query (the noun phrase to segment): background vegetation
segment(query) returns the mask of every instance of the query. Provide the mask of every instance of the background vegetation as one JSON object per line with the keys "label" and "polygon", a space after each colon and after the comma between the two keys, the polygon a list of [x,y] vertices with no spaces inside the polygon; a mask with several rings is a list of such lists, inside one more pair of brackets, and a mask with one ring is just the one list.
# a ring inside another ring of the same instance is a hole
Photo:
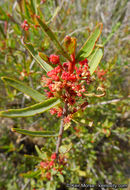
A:
{"label": "background vegetation", "polygon": [[[92,92],[97,86],[103,86],[106,90],[106,96],[99,99],[92,97],[88,99],[89,105],[86,110],[82,113],[81,119],[78,124],[72,123],[72,125],[64,135],[63,144],[72,144],[71,150],[66,154],[67,164],[64,168],[63,173],[63,177],[56,178],[51,181],[38,179],[33,176],[31,179],[25,178],[20,174],[35,170],[36,166],[40,161],[35,159],[32,155],[38,156],[35,148],[35,144],[45,152],[51,153],[55,151],[56,138],[33,138],[15,133],[10,130],[13,127],[32,130],[54,130],[58,132],[59,128],[59,120],[51,116],[49,112],[36,116],[22,119],[18,118],[14,119],[0,118],[0,189],[4,190],[31,189],[71,189],[66,184],[80,183],[93,184],[101,183],[102,184],[127,184],[130,176],[128,165],[129,151],[128,129],[129,119],[128,103],[129,93],[129,55],[128,57],[129,49],[129,25],[130,3],[126,0],[69,0],[48,0],[44,1],[22,0],[19,1],[9,0],[0,1],[0,77],[5,76],[13,77],[22,81],[34,88],[45,94],[43,87],[41,85],[41,78],[44,73],[37,63],[33,59],[21,43],[22,36],[25,36],[26,40],[32,43],[35,48],[40,51],[45,51],[48,55],[52,53],[56,52],[51,42],[38,26],[35,20],[31,15],[34,8],[51,27],[62,44],[65,35],[75,36],[77,39],[79,49],[84,42],[85,42],[94,26],[99,22],[103,22],[103,31],[99,41],[104,45],[104,56],[97,71],[94,76],[96,80],[88,91]],[[25,107],[34,103],[32,99],[13,88],[6,86],[0,79],[0,110]],[[25,19],[30,23],[30,27],[29,31],[23,31],[21,25]],[[91,121],[92,125],[88,124],[88,120]],[[28,2],[31,6],[28,9]]]}

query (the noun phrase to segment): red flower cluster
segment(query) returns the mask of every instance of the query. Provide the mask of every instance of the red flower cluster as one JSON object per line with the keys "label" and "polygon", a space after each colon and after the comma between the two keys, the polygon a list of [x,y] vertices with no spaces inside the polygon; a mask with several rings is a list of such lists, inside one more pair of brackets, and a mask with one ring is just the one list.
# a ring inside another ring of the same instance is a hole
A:
{"label": "red flower cluster", "polygon": [[[84,93],[85,92],[87,87],[90,83],[90,74],[89,70],[88,61],[89,60],[85,59],[77,64],[77,63],[74,56],[75,55],[71,56],[72,62],[64,62],[63,65],[60,63],[60,59],[58,55],[56,55],[52,54],[51,56],[50,54],[49,60],[51,64],[58,65],[52,70],[47,73],[48,79],[47,77],[43,75],[41,80],[42,84],[44,87],[48,87],[48,90],[46,90],[46,94],[48,98],[54,97],[60,97],[63,101],[68,103],[68,106],[71,105],[71,109],[76,103],[76,99],[77,101],[78,97],[84,98],[83,92]],[[62,111],[60,107],[60,110],[54,108],[50,111],[52,115],[57,114],[58,117],[62,116]],[[70,117],[65,119],[66,121],[68,120],[69,122],[70,118]],[[75,106],[72,111],[73,114],[75,108]]]}
{"label": "red flower cluster", "polygon": [[104,70],[99,68],[99,66],[96,72],[95,70],[95,74],[96,73],[98,78],[102,81],[105,81],[106,79],[104,75],[108,72]]}
{"label": "red flower cluster", "polygon": [[49,59],[52,64],[58,64],[60,61],[59,56],[57,55],[52,54],[52,56],[51,54]]}
{"label": "red flower cluster", "polygon": [[40,167],[42,171],[42,176],[43,176],[49,180],[51,179],[51,171],[52,169],[56,171],[58,172],[56,173],[60,172],[62,175],[62,169],[64,165],[66,165],[65,157],[60,155],[59,154],[58,161],[57,163],[56,161],[56,157],[57,159],[56,153],[53,153],[49,159],[48,157],[48,160],[43,161],[40,163]]}
{"label": "red flower cluster", "polygon": [[27,21],[25,19],[24,21],[21,25],[22,28],[26,31],[28,31],[30,26],[29,25]]}
{"label": "red flower cluster", "polygon": [[59,108],[55,109],[57,108],[52,108],[50,111],[51,115],[53,115],[57,114],[57,117],[61,117],[63,113],[63,109],[60,107]]}

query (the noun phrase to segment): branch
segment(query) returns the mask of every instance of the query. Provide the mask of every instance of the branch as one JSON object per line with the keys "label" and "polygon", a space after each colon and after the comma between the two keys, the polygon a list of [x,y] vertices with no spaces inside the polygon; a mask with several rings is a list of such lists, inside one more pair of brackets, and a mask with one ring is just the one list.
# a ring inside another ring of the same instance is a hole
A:
{"label": "branch", "polygon": [[56,153],[58,159],[59,149],[59,148],[62,142],[62,138],[64,130],[64,117],[68,116],[67,115],[68,109],[67,102],[65,102],[65,106],[63,110],[63,116],[61,120],[60,131],[59,129],[59,134],[56,146]]}
{"label": "branch", "polygon": [[111,100],[102,102],[95,104],[91,104],[86,107],[93,107],[101,105],[109,104],[118,102],[126,99],[130,98],[130,96],[129,96],[125,98],[115,99]]}

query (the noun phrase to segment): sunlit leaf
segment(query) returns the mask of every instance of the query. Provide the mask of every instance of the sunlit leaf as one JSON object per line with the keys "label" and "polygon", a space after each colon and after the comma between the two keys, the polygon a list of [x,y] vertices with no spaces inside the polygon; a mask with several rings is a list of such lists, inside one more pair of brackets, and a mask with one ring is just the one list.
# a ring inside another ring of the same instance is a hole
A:
{"label": "sunlit leaf", "polygon": [[30,19],[30,15],[27,4],[26,0],[24,0],[24,3],[25,15],[28,21]]}
{"label": "sunlit leaf", "polygon": [[63,174],[62,176],[59,172],[57,175],[59,178],[62,184],[63,182],[64,184],[64,179]]}
{"label": "sunlit leaf", "polygon": [[65,123],[64,130],[66,130],[71,126],[71,122],[70,122],[66,124]]}
{"label": "sunlit leaf", "polygon": [[2,37],[6,38],[6,36],[4,32],[3,28],[0,23],[0,33],[4,36]]}
{"label": "sunlit leaf", "polygon": [[101,24],[103,23],[99,23],[95,28],[92,33],[87,40],[83,46],[83,48],[82,46],[76,58],[77,62],[78,61],[82,60],[88,57],[92,52],[95,46],[95,45],[99,38],[102,30],[103,25]]}
{"label": "sunlit leaf", "polygon": [[45,100],[45,96],[39,92],[33,89],[22,82],[16,80],[8,77],[2,77],[2,80],[8,84],[9,85],[24,93],[25,94],[26,94],[31,97],[36,101],[39,102],[43,102],[41,101]]}
{"label": "sunlit leaf", "polygon": [[55,137],[59,135],[53,134],[56,132],[52,131],[30,131],[22,129],[16,128],[12,128],[12,131],[15,132],[25,135],[31,136],[34,137]]}
{"label": "sunlit leaf", "polygon": [[8,17],[6,13],[2,8],[2,6],[0,6],[0,19],[3,20],[8,20]]}
{"label": "sunlit leaf", "polygon": [[26,178],[37,178],[41,173],[41,171],[39,170],[35,171],[30,171],[26,173],[21,173],[20,175]]}
{"label": "sunlit leaf", "polygon": [[57,98],[52,98],[50,99],[45,101],[37,104],[35,104],[26,108],[18,109],[10,109],[5,111],[1,111],[0,114],[1,117],[23,117],[34,116],[34,115],[42,113],[48,110],[53,107],[58,105],[59,103],[60,105],[60,100],[55,99]]}
{"label": "sunlit leaf", "polygon": [[91,57],[91,58],[87,60],[89,60],[88,64],[90,68],[89,70],[91,75],[93,74],[101,60],[103,56],[103,52],[102,49],[96,48],[95,52],[94,53]]}
{"label": "sunlit leaf", "polygon": [[63,154],[67,153],[68,152],[69,152],[72,147],[72,143],[68,144],[70,145],[61,145],[59,149],[59,152]]}
{"label": "sunlit leaf", "polygon": [[24,43],[25,46],[30,53],[33,57],[40,65],[46,72],[50,71],[54,68],[52,67],[43,60],[34,49],[32,45],[30,44]]}
{"label": "sunlit leaf", "polygon": [[35,14],[37,14],[37,0],[30,0],[32,9]]}
{"label": "sunlit leaf", "polygon": [[63,48],[60,44],[55,35],[51,30],[45,23],[46,22],[42,22],[42,20],[38,18],[37,19],[40,25],[43,30],[49,37],[59,51],[60,55],[61,54],[69,60],[71,61],[70,56],[68,54]]}

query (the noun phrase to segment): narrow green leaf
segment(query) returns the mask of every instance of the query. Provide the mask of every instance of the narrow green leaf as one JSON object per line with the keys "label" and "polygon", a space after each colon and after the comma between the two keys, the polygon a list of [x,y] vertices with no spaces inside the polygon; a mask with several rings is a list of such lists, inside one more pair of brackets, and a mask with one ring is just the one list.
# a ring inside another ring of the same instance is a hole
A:
{"label": "narrow green leaf", "polygon": [[42,159],[37,156],[24,154],[25,159],[26,158],[38,160],[40,160]]}
{"label": "narrow green leaf", "polygon": [[47,25],[43,22],[42,21],[41,19],[37,18],[38,21],[40,25],[43,30],[49,37],[59,51],[60,53],[70,61],[71,61],[70,56],[68,54],[63,48],[60,44],[55,35]]}
{"label": "narrow green leaf", "polygon": [[2,8],[2,6],[0,6],[0,20],[8,20],[8,17],[6,13]]}
{"label": "narrow green leaf", "polygon": [[37,178],[41,173],[41,171],[39,170],[35,171],[30,171],[26,173],[21,173],[20,175],[26,178]]}
{"label": "narrow green leaf", "polygon": [[30,53],[33,57],[40,65],[46,72],[50,71],[54,68],[52,67],[43,60],[34,49],[32,45],[30,44],[24,43],[25,46]]}
{"label": "narrow green leaf", "polygon": [[16,128],[12,128],[12,131],[15,132],[25,135],[26,135],[34,137],[55,137],[59,135],[57,134],[58,135],[54,134],[56,132],[52,131],[30,131],[22,129]]}
{"label": "narrow green leaf", "polygon": [[3,28],[0,24],[0,33],[4,36],[2,37],[6,38],[6,36],[4,32]]}
{"label": "narrow green leaf", "polygon": [[69,152],[72,147],[72,143],[68,144],[70,145],[61,145],[59,149],[59,152],[63,154],[67,153],[68,152]]}
{"label": "narrow green leaf", "polygon": [[95,45],[99,38],[102,30],[103,25],[101,24],[103,23],[99,23],[95,28],[92,33],[89,37],[85,43],[81,48],[76,58],[77,61],[80,61],[84,59],[89,56],[92,52],[95,46]]}
{"label": "narrow green leaf", "polygon": [[112,29],[111,33],[109,34],[103,43],[103,47],[104,46],[108,43],[115,33],[119,28],[121,24],[119,21]]}
{"label": "narrow green leaf", "polygon": [[27,0],[24,0],[24,5],[25,11],[25,15],[29,21],[30,17],[30,16],[28,8],[26,1]]}
{"label": "narrow green leaf", "polygon": [[59,178],[62,184],[63,182],[64,184],[64,179],[63,174],[62,176],[59,172],[57,175]]}
{"label": "narrow green leaf", "polygon": [[31,6],[34,13],[37,14],[37,0],[30,0],[31,2]]}
{"label": "narrow green leaf", "polygon": [[36,101],[39,102],[43,102],[41,101],[45,100],[45,96],[39,92],[35,90],[30,87],[29,87],[23,83],[11,78],[7,77],[2,77],[1,79],[9,85],[24,93],[25,94],[26,94],[31,97]]}
{"label": "narrow green leaf", "polygon": [[10,109],[5,111],[1,111],[0,114],[1,117],[12,117],[10,118],[17,117],[23,117],[34,116],[34,115],[42,113],[48,110],[53,107],[58,105],[59,103],[60,105],[60,100],[57,100],[56,98],[52,98],[50,99],[45,101],[37,104],[35,104],[26,108],[18,109]]}
{"label": "narrow green leaf", "polygon": [[36,144],[35,147],[37,153],[39,157],[39,158],[43,159],[44,158],[44,154],[39,148]]}
{"label": "narrow green leaf", "polygon": [[70,122],[66,124],[65,123],[64,130],[64,131],[68,129],[71,125],[71,122]]}
{"label": "narrow green leaf", "polygon": [[89,70],[91,75],[93,74],[101,60],[103,56],[103,52],[102,49],[97,48],[95,51],[95,53],[91,56],[90,60],[88,59],[89,60],[88,64],[90,68]]}
{"label": "narrow green leaf", "polygon": [[61,9],[62,8],[58,6],[57,8],[56,6],[56,8],[53,15],[49,21],[46,23],[49,24],[50,22],[54,22],[53,21],[56,17]]}

